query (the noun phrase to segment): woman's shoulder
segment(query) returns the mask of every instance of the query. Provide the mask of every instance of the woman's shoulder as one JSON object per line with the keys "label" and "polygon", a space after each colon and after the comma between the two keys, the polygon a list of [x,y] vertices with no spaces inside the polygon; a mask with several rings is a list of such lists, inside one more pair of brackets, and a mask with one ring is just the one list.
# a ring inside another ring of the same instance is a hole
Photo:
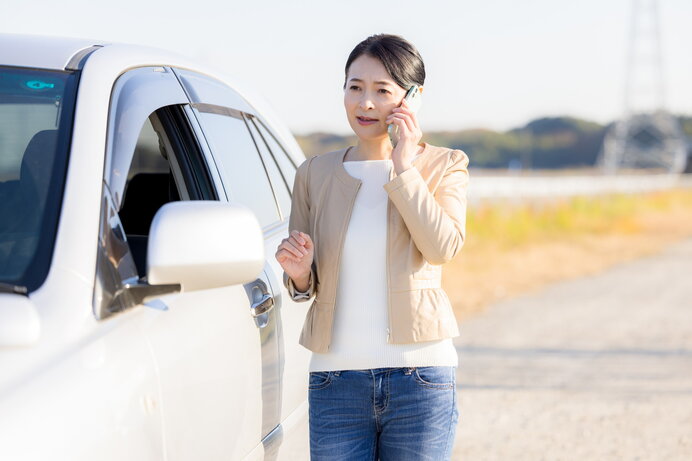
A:
{"label": "woman's shoulder", "polygon": [[468,167],[469,159],[466,153],[460,149],[438,146],[427,143],[424,143],[424,150],[418,155],[425,156],[425,160],[429,163],[434,164],[446,165],[448,167]]}
{"label": "woman's shoulder", "polygon": [[309,157],[299,165],[297,172],[297,177],[302,178],[309,181],[310,178],[327,178],[339,165],[347,148],[343,148],[325,153],[319,154]]}
{"label": "woman's shoulder", "polygon": [[342,161],[346,150],[351,146],[343,148],[320,154],[319,154],[314,157],[317,164],[333,167]]}

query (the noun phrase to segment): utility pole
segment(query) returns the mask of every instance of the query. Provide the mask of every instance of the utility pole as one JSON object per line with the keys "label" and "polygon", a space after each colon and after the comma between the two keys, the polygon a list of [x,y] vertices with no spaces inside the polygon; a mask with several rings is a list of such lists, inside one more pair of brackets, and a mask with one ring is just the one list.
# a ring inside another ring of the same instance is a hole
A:
{"label": "utility pole", "polygon": [[661,50],[660,24],[658,12],[658,0],[632,0],[632,12],[629,37],[625,80],[623,116],[609,130],[605,137],[599,159],[600,164],[607,173],[614,173],[621,169],[661,169],[671,173],[681,173],[685,168],[687,157],[686,140],[676,118],[665,109],[665,90],[664,69]]}

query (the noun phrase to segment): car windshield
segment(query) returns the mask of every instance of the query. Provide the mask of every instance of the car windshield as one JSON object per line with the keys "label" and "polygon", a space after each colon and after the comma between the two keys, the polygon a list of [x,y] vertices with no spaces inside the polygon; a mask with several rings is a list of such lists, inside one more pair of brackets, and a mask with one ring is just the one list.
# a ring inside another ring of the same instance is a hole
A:
{"label": "car windshield", "polygon": [[40,287],[48,272],[56,233],[66,171],[76,89],[77,73],[0,66],[0,291],[28,292]]}

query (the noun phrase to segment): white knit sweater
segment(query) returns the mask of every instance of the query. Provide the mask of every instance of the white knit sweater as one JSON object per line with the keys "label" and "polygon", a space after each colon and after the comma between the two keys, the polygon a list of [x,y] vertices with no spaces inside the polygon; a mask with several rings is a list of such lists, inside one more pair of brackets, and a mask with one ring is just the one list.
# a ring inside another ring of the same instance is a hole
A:
{"label": "white knit sweater", "polygon": [[351,215],[342,250],[336,301],[332,341],[328,353],[313,353],[309,371],[349,370],[388,367],[457,366],[458,356],[451,338],[442,340],[408,344],[391,344],[387,342],[388,328],[386,263],[387,193],[382,186],[389,181],[389,173],[393,166],[391,160],[344,161],[345,170],[352,176],[362,180]]}

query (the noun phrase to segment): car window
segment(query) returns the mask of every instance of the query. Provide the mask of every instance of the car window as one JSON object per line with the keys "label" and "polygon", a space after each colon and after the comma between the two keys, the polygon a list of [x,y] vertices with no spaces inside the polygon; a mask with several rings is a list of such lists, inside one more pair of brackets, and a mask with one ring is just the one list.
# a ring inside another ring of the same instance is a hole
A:
{"label": "car window", "polygon": [[196,110],[199,121],[216,162],[230,200],[239,202],[250,208],[255,214],[262,227],[272,224],[280,219],[279,213],[271,186],[267,177],[267,172],[246,124],[240,113],[229,115]]}
{"label": "car window", "polygon": [[118,298],[119,287],[126,283],[135,283],[146,276],[148,240],[151,224],[156,213],[166,203],[182,200],[217,200],[200,147],[191,131],[182,107],[178,106],[168,106],[153,112],[145,121],[137,137],[131,162],[128,169],[121,204],[116,204],[107,188],[104,195],[99,243],[99,261],[97,265],[97,281],[94,297],[95,309],[99,319],[111,312],[126,308],[131,300]]}
{"label": "car window", "polygon": [[291,159],[284,148],[277,141],[275,137],[264,125],[261,121],[254,117],[255,124],[257,127],[272,153],[290,190],[293,186],[297,167]]}
{"label": "car window", "polygon": [[258,131],[257,128],[251,119],[246,119],[252,135],[255,140],[258,149],[260,153],[270,179],[275,196],[281,210],[282,218],[287,219],[290,213],[291,203],[291,196],[287,185],[275,161],[273,156],[263,138]]}
{"label": "car window", "polygon": [[[194,146],[187,145],[180,136],[185,117],[179,107],[161,108],[146,120],[138,137],[128,174],[122,203],[118,212],[126,235],[132,247],[140,243],[143,248],[132,248],[140,276],[144,276],[145,270],[146,243],[154,216],[161,206],[174,201],[196,199],[215,200],[216,196],[206,196],[213,188],[209,185],[200,189],[198,185],[198,181],[211,182],[204,174],[205,165],[190,160],[194,158],[202,158],[200,153],[193,154]],[[169,135],[172,131],[176,135]]]}
{"label": "car window", "polygon": [[109,111],[106,152],[106,170],[108,174],[104,179],[109,188],[115,204],[120,207],[135,145],[144,123],[151,114],[163,107],[175,107],[189,102],[185,93],[176,77],[170,69],[162,67],[144,67],[131,70],[119,77],[113,87]]}
{"label": "car window", "polygon": [[77,89],[77,75],[73,73],[8,67],[0,67],[0,283],[6,284],[4,290],[32,292],[42,284],[49,270],[58,223],[69,154],[69,145],[72,129],[72,116]]}
{"label": "car window", "polygon": [[169,165],[167,159],[168,155],[162,142],[152,125],[151,118],[148,118],[145,122],[138,136],[131,164],[127,176],[127,180],[125,194],[127,194],[127,188],[135,176],[143,174],[161,174],[168,173],[169,169]]}

